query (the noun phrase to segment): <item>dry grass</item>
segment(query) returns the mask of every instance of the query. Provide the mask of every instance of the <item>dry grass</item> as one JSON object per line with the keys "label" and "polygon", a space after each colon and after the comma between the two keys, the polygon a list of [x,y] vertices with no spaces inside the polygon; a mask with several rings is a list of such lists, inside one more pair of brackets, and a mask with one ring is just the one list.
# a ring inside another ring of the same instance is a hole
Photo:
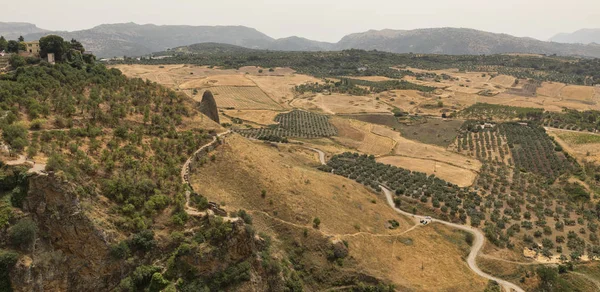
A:
{"label": "dry grass", "polygon": [[287,106],[287,102],[291,101],[294,97],[293,88],[298,85],[304,84],[309,82],[313,83],[322,81],[321,80],[310,76],[298,74],[286,74],[288,75],[272,76],[262,76],[252,75],[246,76],[250,79],[266,93],[270,97],[278,103],[283,105],[284,107]]}
{"label": "dry grass", "polygon": [[[412,226],[412,222],[394,212],[385,202],[384,196],[373,194],[362,185],[342,177],[318,171],[310,166],[316,163],[315,157],[303,150],[289,146],[271,146],[261,143],[253,143],[237,135],[232,135],[225,140],[225,144],[216,151],[216,161],[209,163],[192,174],[193,185],[212,201],[223,202],[227,210],[247,209],[254,217],[254,226],[258,232],[264,232],[272,236],[276,246],[292,233],[300,233],[306,228],[311,236],[320,235],[331,240],[342,239],[349,243],[351,261],[344,269],[355,269],[393,282],[398,285],[418,290],[439,291],[454,291],[481,290],[487,282],[470,271],[464,260],[466,249],[463,236],[438,225],[418,228],[403,235],[399,235]],[[385,222],[393,218],[401,223],[397,230],[386,229]],[[321,230],[314,230],[311,225],[314,217],[321,218]],[[264,199],[260,195],[263,188],[267,192]]]}
{"label": "dry grass", "polygon": [[557,142],[570,154],[572,155],[580,161],[591,161],[600,162],[600,135],[596,135],[585,133],[578,133],[560,130],[551,128],[547,130],[548,134],[554,137]]}
{"label": "dry grass", "polygon": [[564,83],[552,82],[543,82],[541,86],[537,89],[537,92],[536,92],[538,96],[555,97],[555,98],[559,96],[561,91],[565,86],[565,84]]}
{"label": "dry grass", "polygon": [[354,148],[360,152],[379,156],[389,154],[392,150],[395,144],[391,138],[379,135],[372,132],[373,128],[377,126],[375,125],[351,119],[337,118],[338,117],[330,119],[332,123],[338,130],[338,136],[333,138],[334,139],[343,145],[352,148]]}
{"label": "dry grass", "polygon": [[377,160],[383,163],[387,163],[410,170],[433,174],[460,186],[468,186],[472,184],[481,166],[480,161],[447,150],[441,147],[422,143],[404,138],[396,131],[384,126],[371,124],[355,120],[334,117],[330,120],[338,130],[338,136],[331,138],[346,147],[353,148],[360,152],[380,156],[385,156]]}
{"label": "dry grass", "polygon": [[274,120],[276,116],[282,112],[278,111],[268,110],[223,110],[226,115],[261,125],[266,125],[277,124]]}
{"label": "dry grass", "polygon": [[308,110],[318,111],[329,114],[341,114],[364,113],[387,113],[391,112],[392,108],[384,103],[377,100],[372,96],[356,96],[336,94],[327,95],[321,94],[315,94],[317,95],[294,99],[290,104],[291,106]]}
{"label": "dry grass", "polygon": [[[282,107],[269,97],[258,87],[243,87],[222,86],[209,88],[209,89],[213,94],[218,107],[223,108],[248,109],[256,109],[275,110],[282,109]],[[201,94],[194,96],[197,101],[201,101]]]}
{"label": "dry grass", "polygon": [[516,78],[506,75],[498,75],[490,80],[489,82],[493,83],[493,84],[505,87],[512,87],[515,82]]}
{"label": "dry grass", "polygon": [[233,75],[221,75],[202,77],[181,83],[179,86],[180,89],[189,89],[198,88],[196,89],[218,86],[255,86],[254,82],[243,75],[235,74]]}
{"label": "dry grass", "polygon": [[594,88],[589,86],[583,86],[569,85],[561,89],[560,96],[565,99],[573,100],[586,101],[591,101],[594,96]]}
{"label": "dry grass", "polygon": [[388,238],[384,237],[360,236],[347,239],[349,243],[349,249],[356,253],[355,258],[359,264],[376,275],[387,276],[395,283],[411,288],[417,291],[482,291],[485,287],[487,281],[471,272],[464,259],[467,245],[458,243],[463,235],[443,226],[434,225],[423,228],[418,228],[402,236]]}
{"label": "dry grass", "polygon": [[[224,202],[227,210],[236,210],[240,208],[255,211],[263,211],[283,220],[310,228],[314,217],[322,218],[321,231],[330,234],[350,234],[358,232],[355,226],[360,224],[362,232],[393,234],[409,227],[409,221],[403,222],[401,230],[389,231],[385,226],[385,221],[398,217],[385,203],[382,195],[377,196],[369,192],[361,185],[339,176],[322,172],[310,166],[315,164],[314,156],[307,156],[305,150],[298,150],[284,146],[268,146],[263,143],[253,143],[238,135],[232,135],[225,140],[226,144],[220,147],[216,154],[216,162],[208,164],[193,174],[192,180],[195,187],[211,201]],[[267,193],[266,197],[261,199],[261,192],[264,188]],[[373,199],[378,200],[377,204],[371,203]]]}
{"label": "dry grass", "polygon": [[407,139],[403,137],[397,132],[383,126],[375,126],[372,130],[380,135],[388,137],[397,142],[394,151],[395,155],[412,157],[437,161],[445,163],[473,171],[478,171],[481,167],[481,163],[466,156],[461,155],[454,152],[448,151],[444,148],[437,146],[422,143]]}
{"label": "dry grass", "polygon": [[459,186],[464,187],[472,185],[477,175],[474,171],[458,167],[445,163],[424,159],[399,156],[387,156],[376,159],[379,162],[411,170],[435,175],[440,178]]}

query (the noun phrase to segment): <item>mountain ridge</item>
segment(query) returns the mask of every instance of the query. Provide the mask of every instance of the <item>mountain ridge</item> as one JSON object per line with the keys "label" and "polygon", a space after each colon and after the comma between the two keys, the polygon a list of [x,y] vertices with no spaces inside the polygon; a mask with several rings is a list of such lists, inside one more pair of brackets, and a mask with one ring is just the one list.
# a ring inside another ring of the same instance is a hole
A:
{"label": "mountain ridge", "polygon": [[561,43],[572,43],[585,44],[589,44],[593,43],[600,44],[600,28],[584,28],[586,29],[581,29],[571,33],[559,33],[548,40],[551,41]]}
{"label": "mountain ridge", "polygon": [[145,55],[173,48],[200,43],[221,43],[254,49],[288,51],[320,51],[354,49],[377,50],[398,53],[415,53],[461,55],[472,55],[514,53],[525,53],[570,56],[578,56],[600,58],[600,44],[572,44],[542,41],[527,37],[516,37],[508,34],[487,32],[475,29],[446,27],[440,28],[427,28],[408,30],[395,30],[391,29],[373,30],[345,35],[338,43],[320,42],[297,36],[275,39],[253,28],[242,26],[205,26],[138,24],[130,22],[128,23],[102,24],[89,29],[76,31],[48,31],[42,30],[24,35],[26,39],[37,39],[49,34],[56,34],[68,39],[76,39],[83,43],[86,48],[100,57],[129,56]]}

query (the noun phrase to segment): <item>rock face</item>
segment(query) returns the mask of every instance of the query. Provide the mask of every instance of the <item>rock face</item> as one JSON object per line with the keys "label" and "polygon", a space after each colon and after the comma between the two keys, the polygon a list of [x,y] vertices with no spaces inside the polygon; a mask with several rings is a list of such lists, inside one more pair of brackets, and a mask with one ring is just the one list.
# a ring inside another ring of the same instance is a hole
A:
{"label": "rock face", "polygon": [[214,121],[218,123],[219,123],[219,118],[216,101],[215,100],[211,92],[211,91],[208,90],[204,92],[201,103],[200,104],[200,111]]}
{"label": "rock face", "polygon": [[22,257],[16,267],[11,272],[11,281],[15,291],[108,291],[112,289],[119,283],[121,271],[120,265],[109,257],[109,248],[105,233],[93,223],[91,219],[87,217],[78,199],[73,185],[63,182],[52,174],[48,176],[34,176],[30,178],[28,195],[23,208],[37,224],[39,230],[37,239],[30,255]]}

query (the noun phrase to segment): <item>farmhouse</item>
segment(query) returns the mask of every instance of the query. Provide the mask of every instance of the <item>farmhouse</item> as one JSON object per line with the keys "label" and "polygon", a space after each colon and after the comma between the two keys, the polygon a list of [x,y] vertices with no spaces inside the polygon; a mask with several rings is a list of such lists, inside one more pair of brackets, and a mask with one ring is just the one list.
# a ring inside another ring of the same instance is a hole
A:
{"label": "farmhouse", "polygon": [[25,50],[19,52],[19,55],[24,56],[35,57],[39,57],[40,53],[40,48],[39,41],[33,41],[29,42],[22,42],[25,46]]}

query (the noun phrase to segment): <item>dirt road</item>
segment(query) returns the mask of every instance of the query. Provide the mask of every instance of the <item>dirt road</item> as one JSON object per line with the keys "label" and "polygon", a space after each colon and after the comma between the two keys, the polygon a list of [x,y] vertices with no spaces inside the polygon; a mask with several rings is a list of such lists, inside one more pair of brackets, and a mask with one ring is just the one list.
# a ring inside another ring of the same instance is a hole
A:
{"label": "dirt road", "polygon": [[[195,158],[198,153],[211,146],[215,144],[218,140],[218,138],[225,136],[231,133],[231,130],[218,134],[214,136],[212,141],[202,146],[198,149],[187,159],[182,168],[181,173],[181,178],[183,183],[190,185],[189,178],[189,168],[191,161]],[[187,189],[185,195],[186,200],[184,208],[186,213],[191,216],[202,217],[206,215],[206,212],[202,212],[191,206],[190,205],[190,201],[191,191]],[[231,218],[226,215],[223,219],[230,222],[239,220],[236,218]]]}
{"label": "dirt road", "polygon": [[[483,246],[485,241],[485,238],[482,232],[475,228],[469,226],[451,223],[449,222],[437,219],[431,219],[431,222],[435,222],[472,233],[476,237],[472,245],[470,254],[467,259],[468,267],[477,274],[485,278],[498,282],[507,291],[513,291],[524,292],[524,290],[512,283],[495,277],[485,273],[479,269],[476,262],[476,258]],[[388,204],[397,212],[401,214],[415,219],[416,221],[425,220],[426,216],[415,215],[396,208],[393,201],[393,196],[391,191],[383,186],[381,187],[386,197]]]}
{"label": "dirt road", "polygon": [[[476,258],[483,246],[485,241],[485,238],[482,232],[475,228],[469,226],[456,224],[437,219],[426,219],[428,220],[466,231],[472,233],[475,237],[467,261],[469,268],[477,274],[483,277],[497,282],[507,291],[511,291],[524,292],[524,290],[512,283],[495,277],[485,273],[479,269],[476,262]],[[416,224],[421,224],[419,220],[425,220],[426,216],[415,215],[396,208],[396,207],[393,201],[393,195],[391,191],[384,186],[380,186],[385,194],[388,204],[397,212],[408,217],[413,218]],[[324,151],[312,148],[307,148],[319,153],[319,158],[322,165],[326,164]],[[418,225],[414,225],[410,230],[414,229]]]}

